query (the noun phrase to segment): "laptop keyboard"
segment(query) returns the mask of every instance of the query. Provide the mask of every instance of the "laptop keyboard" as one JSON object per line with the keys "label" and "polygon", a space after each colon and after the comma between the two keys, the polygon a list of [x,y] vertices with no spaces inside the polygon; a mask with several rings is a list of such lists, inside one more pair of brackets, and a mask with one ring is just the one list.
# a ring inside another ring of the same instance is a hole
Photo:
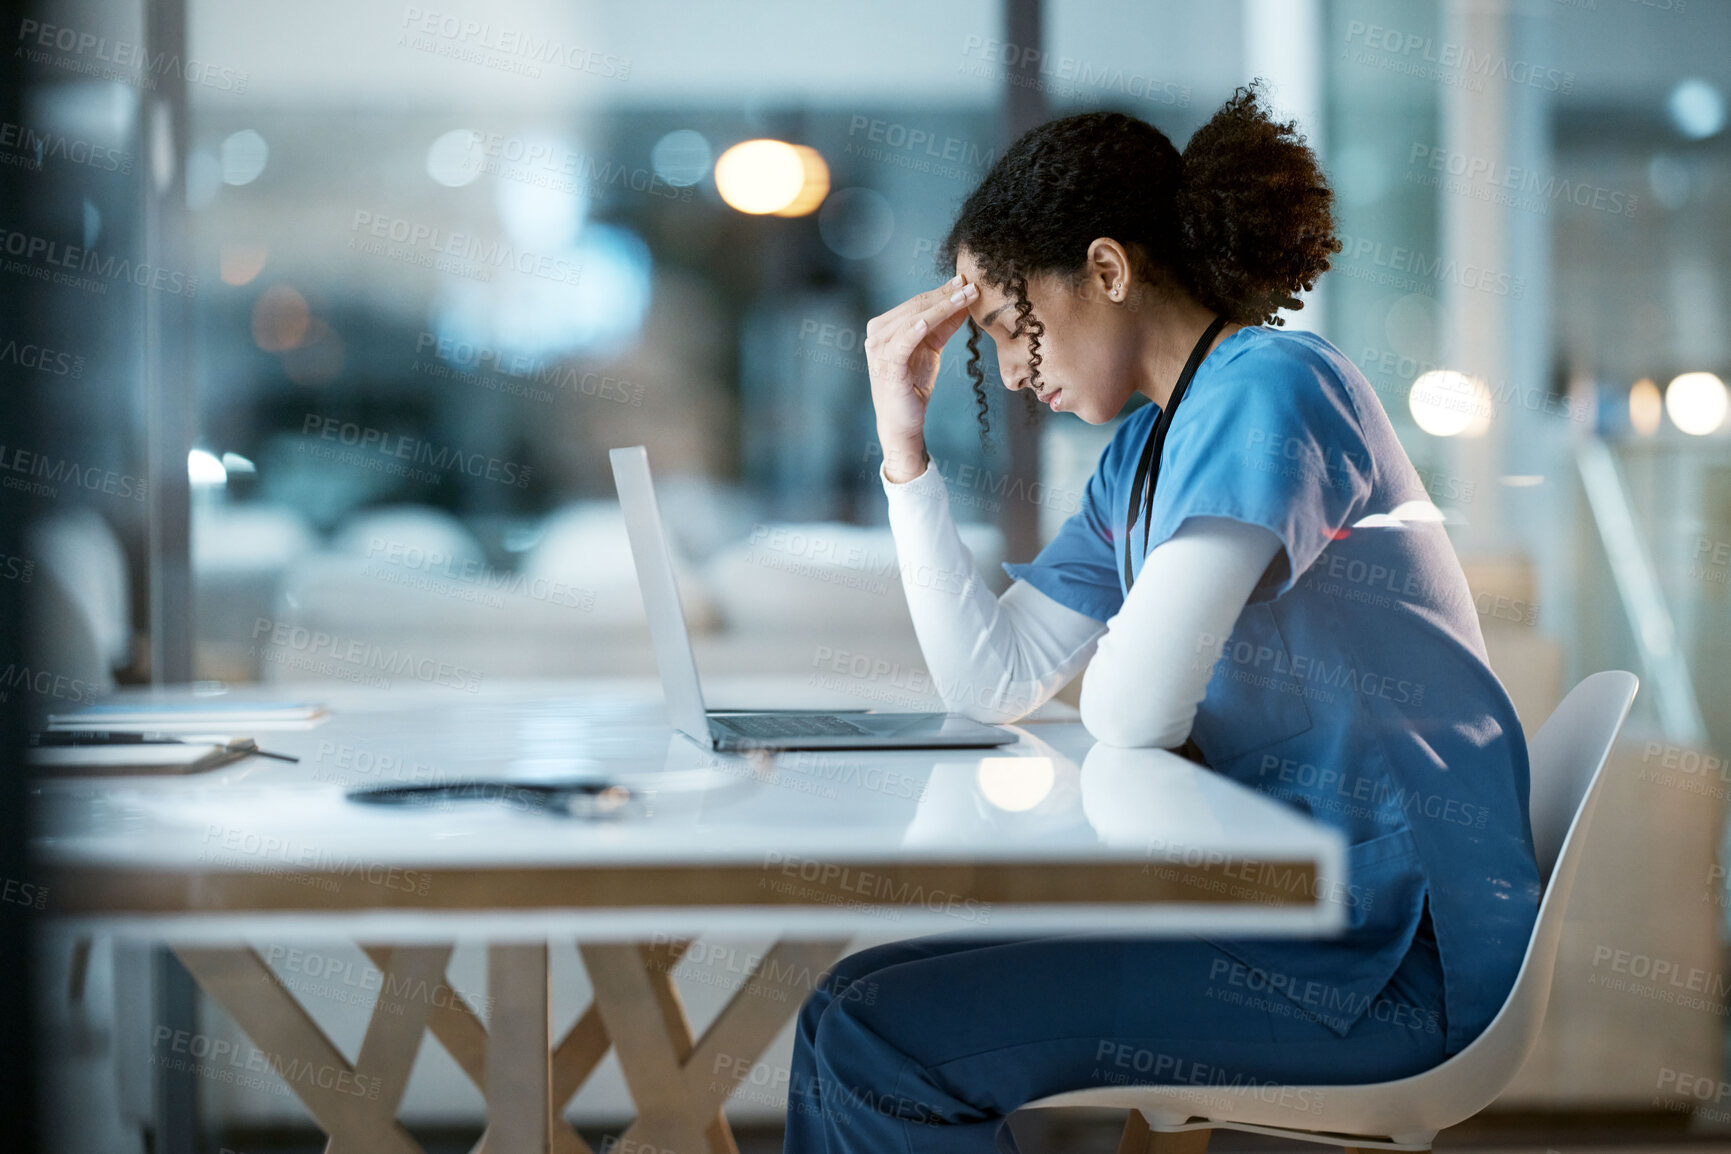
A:
{"label": "laptop keyboard", "polygon": [[833,715],[739,715],[716,719],[733,731],[748,737],[759,738],[870,735],[871,731]]}

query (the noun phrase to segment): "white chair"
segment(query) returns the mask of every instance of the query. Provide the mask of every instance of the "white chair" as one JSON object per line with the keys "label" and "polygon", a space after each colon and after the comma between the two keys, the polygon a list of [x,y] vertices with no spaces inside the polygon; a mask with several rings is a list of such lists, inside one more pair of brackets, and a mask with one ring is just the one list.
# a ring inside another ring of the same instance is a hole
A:
{"label": "white chair", "polygon": [[[1213,1129],[1226,1128],[1340,1146],[1350,1151],[1376,1149],[1428,1151],[1437,1132],[1467,1119],[1491,1103],[1514,1077],[1536,1043],[1547,1005],[1563,919],[1610,748],[1632,704],[1639,680],[1627,671],[1603,671],[1585,678],[1561,703],[1529,743],[1531,823],[1543,893],[1533,934],[1513,987],[1497,1016],[1469,1046],[1443,1063],[1417,1075],[1382,1083],[1272,1088],[1266,1085],[1217,1085],[1129,1086],[1072,1091],[1027,1103],[1023,1108],[1088,1107],[1131,1108],[1118,1154],[1202,1154]],[[1294,1128],[1294,1102],[1306,1103],[1303,1129]]]}
{"label": "white chair", "polygon": [[38,560],[40,572],[22,574],[43,597],[27,617],[31,627],[31,639],[45,668],[88,683],[96,692],[105,692],[114,685],[111,670],[131,661],[133,642],[128,565],[124,548],[107,520],[89,507],[62,511],[32,524],[25,554]]}

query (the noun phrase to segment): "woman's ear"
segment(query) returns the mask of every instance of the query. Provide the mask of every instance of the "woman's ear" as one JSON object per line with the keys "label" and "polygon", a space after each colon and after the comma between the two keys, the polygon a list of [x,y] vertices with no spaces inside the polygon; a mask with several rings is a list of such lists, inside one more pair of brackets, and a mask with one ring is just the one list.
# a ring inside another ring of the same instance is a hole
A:
{"label": "woman's ear", "polygon": [[1134,268],[1129,254],[1124,246],[1112,238],[1102,237],[1091,242],[1087,253],[1084,281],[1087,295],[1111,303],[1122,303],[1130,299],[1136,289]]}

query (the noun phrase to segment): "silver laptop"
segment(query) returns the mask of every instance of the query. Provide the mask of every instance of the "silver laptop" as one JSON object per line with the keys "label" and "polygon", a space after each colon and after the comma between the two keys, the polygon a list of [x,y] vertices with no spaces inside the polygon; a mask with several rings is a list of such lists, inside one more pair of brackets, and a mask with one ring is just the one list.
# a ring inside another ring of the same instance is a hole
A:
{"label": "silver laptop", "polygon": [[667,704],[674,727],[701,746],[718,750],[981,747],[1004,745],[1018,740],[1010,731],[948,713],[881,713],[861,710],[760,712],[706,710],[670,554],[653,488],[645,446],[612,448],[610,456]]}

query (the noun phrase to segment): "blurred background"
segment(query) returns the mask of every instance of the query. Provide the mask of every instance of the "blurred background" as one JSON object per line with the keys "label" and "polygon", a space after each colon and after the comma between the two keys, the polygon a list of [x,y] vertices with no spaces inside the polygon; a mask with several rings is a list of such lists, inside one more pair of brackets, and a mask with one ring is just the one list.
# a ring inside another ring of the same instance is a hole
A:
{"label": "blurred background", "polygon": [[[1543,1047],[1509,1101],[1520,1108],[1644,1111],[1697,1130],[1725,1127],[1654,1084],[1655,1069],[1720,1075],[1725,1040],[1722,836],[1731,616],[1731,455],[1725,380],[1731,233],[1731,7],[1713,0],[953,0],[947,4],[665,0],[266,4],[252,0],[56,0],[16,11],[0,155],[11,196],[0,224],[0,281],[26,305],[0,318],[0,366],[35,423],[0,435],[0,499],[29,529],[0,561],[6,596],[29,598],[40,679],[10,691],[34,711],[142,682],[377,684],[380,668],[296,640],[317,634],[450,668],[452,687],[530,677],[648,674],[654,669],[604,450],[648,445],[705,674],[781,672],[816,677],[838,651],[919,669],[885,518],[862,338],[867,318],[948,277],[932,256],[963,198],[1017,133],[1052,116],[1110,107],[1153,121],[1180,146],[1239,85],[1263,76],[1274,111],[1297,122],[1332,178],[1344,251],[1288,326],[1321,332],[1365,372],[1446,519],[1473,588],[1488,647],[1530,733],[1578,678],[1600,668],[1634,669],[1643,683],[1620,755],[1639,763],[1617,805],[1622,835],[1595,860]],[[1071,511],[1112,428],[1025,410],[989,375],[991,436],[980,436],[958,339],[947,353],[926,436],[982,573],[1001,590],[1001,561],[1029,559]],[[1706,972],[1712,1012],[1602,991],[1592,980],[1603,948],[1626,949]],[[295,1106],[212,1087],[211,1119],[293,1120]],[[404,1117],[442,1118],[467,1107],[433,1077],[412,1087]],[[572,1115],[606,1117],[605,1087]],[[117,1066],[91,1030],[79,1052]]]}

